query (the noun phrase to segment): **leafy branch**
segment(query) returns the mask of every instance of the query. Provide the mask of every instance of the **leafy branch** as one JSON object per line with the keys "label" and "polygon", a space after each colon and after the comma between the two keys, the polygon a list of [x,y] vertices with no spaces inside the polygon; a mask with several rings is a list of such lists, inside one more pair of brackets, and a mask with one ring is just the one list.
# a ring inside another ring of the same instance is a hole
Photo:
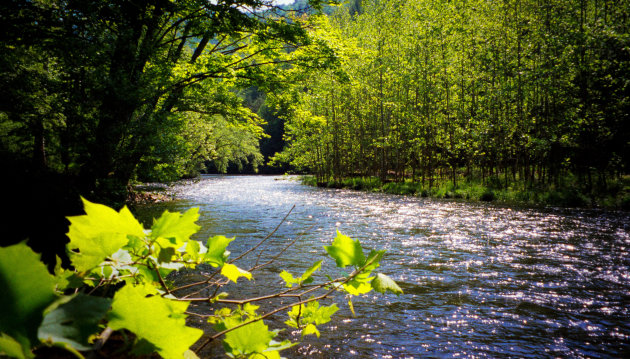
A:
{"label": "leafy branch", "polygon": [[[120,331],[133,333],[132,353],[141,354],[156,353],[165,358],[190,358],[203,349],[210,342],[222,338],[225,350],[230,357],[247,358],[260,356],[280,358],[279,352],[296,344],[288,340],[276,341],[279,330],[269,330],[264,320],[287,311],[288,319],[284,324],[301,330],[302,335],[319,334],[317,326],[328,322],[339,308],[335,304],[320,306],[319,302],[339,292],[358,296],[373,289],[381,292],[403,293],[394,281],[382,273],[374,273],[385,251],[373,251],[366,257],[359,242],[339,233],[326,251],[340,268],[352,266],[352,273],[316,283],[313,275],[321,269],[323,259],[315,262],[298,278],[283,270],[280,275],[287,286],[272,293],[250,298],[234,299],[219,289],[231,282],[238,283],[239,278],[253,279],[252,272],[272,263],[298,239],[293,240],[266,262],[259,264],[267,242],[291,213],[293,207],[272,232],[245,252],[231,260],[227,248],[234,239],[216,235],[204,243],[191,238],[201,228],[195,224],[200,214],[195,207],[182,214],[166,211],[146,230],[126,208],[116,211],[108,207],[83,200],[86,215],[67,218],[70,222],[68,251],[74,270],[64,270],[58,265],[53,276],[48,273],[36,254],[23,243],[0,249],[0,283],[8,293],[0,298],[0,354],[18,358],[34,358],[32,349],[44,346],[62,347],[82,359],[85,352],[92,355],[103,347],[113,332]],[[192,270],[201,265],[215,267],[215,271],[200,281],[174,287],[172,274],[182,269]],[[214,332],[208,332],[185,325],[188,314],[194,314],[213,325]],[[257,313],[259,307],[252,303],[280,298],[294,299],[288,304],[279,304],[265,313]],[[254,265],[248,271],[238,267],[235,263],[255,251],[259,251]],[[187,310],[190,303],[205,307],[205,314],[195,314]],[[211,295],[197,296],[206,289]]]}

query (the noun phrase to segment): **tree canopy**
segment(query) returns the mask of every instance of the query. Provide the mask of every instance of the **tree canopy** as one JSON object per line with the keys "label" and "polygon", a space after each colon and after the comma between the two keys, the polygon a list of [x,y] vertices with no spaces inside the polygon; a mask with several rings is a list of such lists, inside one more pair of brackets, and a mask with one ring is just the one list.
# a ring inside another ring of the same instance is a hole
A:
{"label": "tree canopy", "polygon": [[[9,205],[18,213],[29,206],[40,208],[36,213],[58,214],[54,232],[63,235],[65,226],[63,216],[80,212],[79,195],[111,204],[124,202],[130,180],[163,181],[193,175],[211,161],[218,170],[225,170],[230,163],[255,167],[262,163],[258,140],[264,137],[263,120],[243,103],[238,90],[256,86],[262,91],[279,90],[287,85],[282,72],[288,68],[324,68],[336,61],[327,44],[315,38],[309,29],[312,25],[305,13],[314,13],[329,1],[309,0],[309,8],[298,10],[276,6],[272,0],[152,0],[148,1],[54,0],[11,0],[0,3],[0,20],[3,24],[0,46],[3,55],[0,59],[0,137],[0,160],[9,180]],[[8,241],[47,236],[36,226]],[[9,222],[22,223],[17,215]]]}
{"label": "tree canopy", "polygon": [[384,180],[418,179],[430,186],[438,180],[449,178],[455,186],[460,179],[477,179],[501,188],[516,183],[525,187],[558,185],[562,178],[575,175],[587,191],[596,186],[605,187],[608,180],[628,173],[630,166],[630,124],[629,91],[630,38],[628,1],[583,0],[559,1],[512,0],[508,1],[434,1],[365,0],[344,8],[322,21],[323,35],[340,58],[341,68],[313,72],[300,80],[293,93],[277,101],[291,105],[286,117],[288,148],[276,160],[291,162],[316,174],[319,181],[338,180],[354,176],[374,176]]}

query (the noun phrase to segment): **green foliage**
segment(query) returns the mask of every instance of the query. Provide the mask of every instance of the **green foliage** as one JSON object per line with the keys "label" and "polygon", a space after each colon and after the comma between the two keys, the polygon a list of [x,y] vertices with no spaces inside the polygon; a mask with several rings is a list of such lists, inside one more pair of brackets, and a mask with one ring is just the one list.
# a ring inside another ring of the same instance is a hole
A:
{"label": "green foliage", "polygon": [[343,268],[349,265],[359,266],[364,264],[365,258],[359,240],[353,240],[349,237],[338,232],[331,246],[326,246],[324,247],[331,257],[335,259],[337,266]]}
{"label": "green foliage", "polygon": [[291,288],[295,284],[300,285],[309,283],[313,281],[312,274],[321,268],[322,260],[316,262],[308,269],[307,269],[303,275],[295,279],[292,274],[286,271],[282,271],[279,275],[285,282],[287,287]]}
{"label": "green foliage", "polygon": [[138,338],[147,340],[164,359],[177,358],[182,358],[189,347],[197,341],[204,332],[199,329],[187,327],[185,321],[186,316],[184,313],[190,303],[171,300],[161,297],[155,287],[146,284],[141,286],[135,286],[127,285],[117,292],[113,299],[112,308],[109,314],[109,326],[113,329],[126,329],[134,333]]}
{"label": "green foliage", "polygon": [[327,323],[331,320],[331,316],[340,309],[334,304],[327,306],[320,306],[318,302],[313,301],[303,305],[295,306],[288,312],[289,318],[285,323],[289,326],[296,328],[302,328],[302,336],[314,334],[319,338],[320,334],[316,326]]}
{"label": "green foliage", "polygon": [[376,291],[382,293],[391,292],[395,294],[403,294],[402,289],[398,286],[396,282],[386,275],[381,273],[377,273],[374,279],[371,284]]}
{"label": "green foliage", "polygon": [[100,332],[100,328],[99,323],[106,315],[110,308],[111,302],[110,298],[104,298],[87,295],[80,293],[73,296],[67,296],[63,297],[46,310],[45,316],[38,331],[38,336],[41,341],[57,345],[61,345],[78,350],[90,350],[90,337]]}
{"label": "green foliage", "polygon": [[68,234],[70,241],[68,247],[73,266],[80,272],[87,271],[97,266],[110,256],[116,252],[129,241],[128,236],[138,238],[144,237],[143,228],[126,207],[117,212],[106,206],[89,202],[82,198],[86,215],[76,216],[67,218],[71,224]]}
{"label": "green foliage", "polygon": [[[23,357],[31,357],[30,347],[38,343],[37,332],[43,318],[44,309],[54,301],[57,297],[54,291],[54,280],[36,254],[23,242],[9,247],[0,249],[0,285],[3,289],[3,293],[0,297],[0,331],[2,335],[0,350],[10,353],[18,353]],[[18,344],[22,349],[18,352]]]}
{"label": "green foliage", "polygon": [[[0,354],[18,358],[32,358],[32,349],[43,345],[63,348],[79,357],[94,349],[95,339],[107,340],[107,331],[130,332],[134,341],[132,353],[141,355],[155,352],[165,358],[193,358],[197,355],[189,349],[204,335],[214,339],[224,336],[223,344],[228,356],[236,358],[280,358],[279,352],[296,344],[288,340],[277,340],[280,330],[270,330],[264,320],[272,315],[288,310],[287,326],[302,329],[302,335],[320,334],[317,326],[329,322],[338,308],[336,304],[324,306],[319,303],[337,292],[355,295],[366,293],[373,288],[380,292],[403,293],[394,281],[381,273],[371,276],[379,264],[385,251],[372,251],[366,258],[359,242],[339,233],[327,251],[340,268],[354,266],[352,273],[317,283],[316,272],[321,269],[323,260],[316,261],[298,278],[283,270],[281,274],[288,288],[263,297],[239,300],[231,299],[227,292],[215,293],[229,281],[236,283],[242,277],[252,280],[254,268],[247,270],[240,268],[229,259],[228,245],[235,239],[218,236],[210,238],[205,245],[193,237],[200,227],[195,223],[199,216],[198,209],[191,209],[182,214],[166,211],[154,221],[150,230],[144,229],[126,207],[119,211],[83,199],[85,215],[70,217],[68,250],[75,270],[62,269],[58,264],[53,275],[49,274],[37,255],[23,243],[0,249],[0,283],[5,291],[0,298]],[[186,325],[187,309],[192,301],[205,304],[216,333],[210,334]],[[215,273],[204,275],[204,280],[177,287],[169,274],[181,269],[192,270],[199,265],[215,269]],[[259,314],[259,307],[251,303],[266,298],[280,298],[288,295],[297,299],[293,303]],[[210,287],[217,288],[214,294],[200,298],[194,296]],[[312,297],[303,300],[307,293]]]}
{"label": "green foliage", "polygon": [[[231,165],[256,169],[263,161],[258,142],[263,136],[264,121],[248,108],[239,95],[239,90],[256,86],[263,92],[282,90],[286,83],[284,73],[290,67],[321,67],[331,63],[334,56],[324,43],[316,41],[307,31],[307,19],[276,6],[272,0],[201,1],[191,0],[131,3],[85,0],[78,2],[51,1],[1,2],[0,9],[6,30],[0,44],[4,56],[0,60],[1,95],[5,100],[0,111],[0,131],[3,137],[0,147],[4,157],[13,159],[31,170],[45,170],[75,180],[82,193],[93,193],[109,200],[123,199],[130,179],[167,181],[195,175],[211,166],[222,173]],[[304,2],[318,8],[329,1],[309,0]],[[293,51],[306,47],[308,51]]]}
{"label": "green foliage", "polygon": [[[312,34],[335,51],[337,57],[334,68],[320,69],[295,76],[295,86],[279,100],[279,107],[286,107],[285,123],[287,148],[276,156],[277,161],[292,163],[302,171],[315,175],[315,182],[328,187],[362,189],[376,188],[388,193],[433,195],[438,197],[479,199],[483,193],[459,190],[460,182],[477,182],[495,192],[497,199],[502,199],[500,191],[521,192],[548,192],[535,200],[571,205],[590,204],[590,197],[598,196],[603,202],[613,189],[611,185],[630,171],[629,126],[630,107],[624,92],[629,79],[626,69],[630,63],[627,0],[595,2],[576,0],[541,2],[530,0],[496,2],[477,0],[463,2],[440,0],[382,0],[353,4],[313,23]],[[381,184],[369,184],[364,178],[378,178]],[[571,186],[577,186],[577,193],[570,194]],[[579,181],[564,181],[576,176]],[[442,185],[451,182],[451,188]]]}

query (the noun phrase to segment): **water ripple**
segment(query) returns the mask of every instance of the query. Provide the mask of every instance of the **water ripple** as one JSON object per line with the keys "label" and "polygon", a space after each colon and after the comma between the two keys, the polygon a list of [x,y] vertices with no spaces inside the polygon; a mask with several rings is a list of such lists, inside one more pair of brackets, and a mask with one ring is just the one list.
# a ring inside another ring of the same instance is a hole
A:
{"label": "water ripple", "polygon": [[[147,218],[166,208],[180,211],[193,206],[201,207],[202,238],[217,234],[237,236],[232,253],[238,254],[271,231],[295,203],[296,209],[274,237],[270,254],[296,237],[302,237],[282,258],[281,267],[296,272],[306,269],[313,260],[324,255],[322,246],[330,242],[336,229],[361,240],[364,247],[388,249],[381,270],[397,280],[406,293],[402,297],[366,294],[354,300],[358,317],[353,317],[342,298],[336,298],[341,308],[336,319],[323,329],[321,338],[306,338],[302,346],[285,355],[321,358],[394,358],[445,357],[484,358],[509,357],[579,357],[616,358],[630,356],[630,214],[621,212],[558,209],[538,210],[340,190],[327,190],[301,186],[297,182],[277,177],[233,176],[209,176],[177,187],[178,201],[139,209]],[[279,267],[269,269],[259,280],[279,285]],[[324,269],[335,270],[330,262]],[[250,290],[261,290],[259,284]]]}

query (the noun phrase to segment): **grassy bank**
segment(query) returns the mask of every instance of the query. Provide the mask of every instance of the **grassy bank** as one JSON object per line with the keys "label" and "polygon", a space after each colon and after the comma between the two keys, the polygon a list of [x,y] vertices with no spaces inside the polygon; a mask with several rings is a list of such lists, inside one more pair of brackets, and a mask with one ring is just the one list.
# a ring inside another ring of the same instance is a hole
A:
{"label": "grassy bank", "polygon": [[545,187],[528,187],[522,183],[516,183],[507,187],[494,186],[491,184],[471,181],[467,182],[462,181],[455,187],[450,181],[436,182],[430,187],[426,184],[409,180],[402,182],[384,182],[376,177],[359,177],[347,178],[340,181],[317,182],[316,178],[312,176],[303,176],[302,181],[306,185],[331,188],[341,188],[357,190],[423,197],[470,200],[535,206],[592,207],[600,207],[614,209],[630,210],[630,175],[615,181],[611,181],[603,188],[594,188],[587,191],[575,178],[569,177],[562,180],[557,186],[553,185]]}

